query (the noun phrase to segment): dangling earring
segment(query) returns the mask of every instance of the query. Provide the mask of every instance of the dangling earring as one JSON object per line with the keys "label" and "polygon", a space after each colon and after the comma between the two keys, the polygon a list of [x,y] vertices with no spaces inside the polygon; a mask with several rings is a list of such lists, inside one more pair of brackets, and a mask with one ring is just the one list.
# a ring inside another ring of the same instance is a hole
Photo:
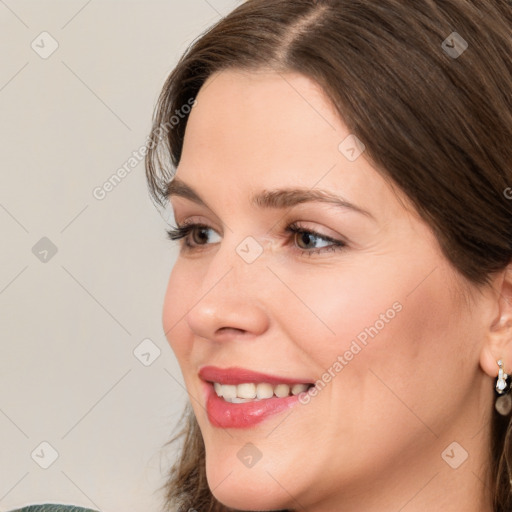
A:
{"label": "dangling earring", "polygon": [[498,413],[505,416],[511,412],[512,408],[512,398],[510,395],[511,386],[510,380],[510,376],[504,372],[502,359],[497,361],[499,368],[498,376],[496,380],[495,387],[495,392],[499,395],[495,403],[495,407]]}

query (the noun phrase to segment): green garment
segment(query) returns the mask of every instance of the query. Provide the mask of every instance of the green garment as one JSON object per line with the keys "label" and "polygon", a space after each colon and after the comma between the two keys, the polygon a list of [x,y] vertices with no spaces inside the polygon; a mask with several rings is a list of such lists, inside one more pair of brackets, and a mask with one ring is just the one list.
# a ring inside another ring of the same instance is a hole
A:
{"label": "green garment", "polygon": [[29,505],[24,507],[9,511],[10,512],[99,512],[95,510],[74,505],[58,504],[37,504],[35,505]]}

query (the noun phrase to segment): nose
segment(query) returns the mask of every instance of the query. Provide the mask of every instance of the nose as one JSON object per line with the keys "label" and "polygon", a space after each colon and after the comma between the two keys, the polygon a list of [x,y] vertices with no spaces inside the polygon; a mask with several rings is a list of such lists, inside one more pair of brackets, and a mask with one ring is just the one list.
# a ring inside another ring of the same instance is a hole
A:
{"label": "nose", "polygon": [[195,301],[186,316],[186,320],[191,330],[199,337],[217,342],[226,341],[242,335],[251,337],[263,334],[269,326],[269,321],[267,311],[269,306],[267,302],[268,288],[264,282],[269,272],[265,265],[263,256],[249,264],[237,253],[235,244],[227,244],[218,250],[209,262],[204,277],[195,297]]}

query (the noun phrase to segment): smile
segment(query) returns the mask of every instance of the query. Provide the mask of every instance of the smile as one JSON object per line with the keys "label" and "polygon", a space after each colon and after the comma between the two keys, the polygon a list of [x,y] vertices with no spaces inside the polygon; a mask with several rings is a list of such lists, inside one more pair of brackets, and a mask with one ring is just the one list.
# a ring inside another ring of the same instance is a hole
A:
{"label": "smile", "polygon": [[291,386],[287,384],[282,383],[275,385],[268,383],[244,383],[236,385],[228,384],[221,384],[215,381],[214,389],[218,397],[223,398],[226,402],[233,403],[243,403],[271,398],[273,397],[282,398],[299,394],[308,390],[311,384],[295,384]]}
{"label": "smile", "polygon": [[204,402],[210,424],[215,427],[226,428],[249,428],[254,426],[268,418],[300,403],[299,395],[315,385],[306,379],[300,380],[265,374],[246,369],[233,367],[225,369],[209,366],[200,369],[199,374],[204,392]]}

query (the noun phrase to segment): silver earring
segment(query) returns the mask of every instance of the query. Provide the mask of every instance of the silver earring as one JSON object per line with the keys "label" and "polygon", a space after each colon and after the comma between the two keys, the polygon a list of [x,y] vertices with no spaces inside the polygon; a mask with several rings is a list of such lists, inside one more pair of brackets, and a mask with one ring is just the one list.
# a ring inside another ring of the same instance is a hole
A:
{"label": "silver earring", "polygon": [[512,408],[512,398],[510,394],[511,387],[510,384],[510,376],[504,372],[503,367],[503,362],[501,358],[497,362],[499,369],[498,374],[495,385],[495,392],[499,395],[495,403],[495,407],[498,413],[505,416],[511,412]]}

